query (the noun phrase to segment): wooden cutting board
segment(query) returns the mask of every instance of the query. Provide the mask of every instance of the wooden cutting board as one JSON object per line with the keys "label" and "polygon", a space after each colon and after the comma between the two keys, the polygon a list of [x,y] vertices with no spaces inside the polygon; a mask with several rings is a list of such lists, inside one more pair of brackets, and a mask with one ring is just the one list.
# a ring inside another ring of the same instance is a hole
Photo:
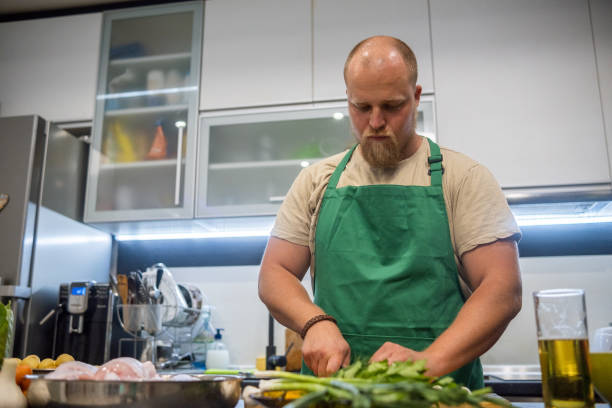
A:
{"label": "wooden cutting board", "polygon": [[[287,371],[300,371],[302,362],[302,352],[301,352],[303,341],[299,334],[289,329],[285,329],[285,353],[287,360],[287,365],[285,369]],[[287,351],[292,344],[293,345],[287,354]]]}

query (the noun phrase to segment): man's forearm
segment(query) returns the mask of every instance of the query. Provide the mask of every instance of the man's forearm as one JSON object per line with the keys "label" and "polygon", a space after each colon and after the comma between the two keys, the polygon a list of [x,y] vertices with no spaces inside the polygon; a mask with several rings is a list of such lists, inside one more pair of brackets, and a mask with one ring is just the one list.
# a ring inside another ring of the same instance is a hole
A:
{"label": "man's forearm", "polygon": [[268,308],[276,320],[285,326],[299,333],[306,322],[315,315],[324,313],[324,311],[314,304],[311,300],[307,292],[298,279],[293,275],[279,266],[270,266],[268,267],[262,267],[259,283],[259,294],[260,298]]}
{"label": "man's forearm", "polygon": [[520,286],[513,288],[509,288],[502,282],[493,280],[489,281],[485,280],[465,303],[452,325],[437,338],[424,352],[428,359],[430,372],[431,375],[444,375],[457,369],[478,357],[489,349],[500,337],[508,324],[521,308],[521,295]]}

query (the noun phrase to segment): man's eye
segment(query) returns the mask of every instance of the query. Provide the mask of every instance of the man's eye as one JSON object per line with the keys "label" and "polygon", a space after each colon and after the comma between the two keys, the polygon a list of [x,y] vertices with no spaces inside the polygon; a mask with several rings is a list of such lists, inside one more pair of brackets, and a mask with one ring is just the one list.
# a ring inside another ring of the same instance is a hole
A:
{"label": "man's eye", "polygon": [[354,105],[357,110],[364,112],[368,111],[371,108],[367,105]]}
{"label": "man's eye", "polygon": [[388,105],[384,105],[383,108],[388,111],[395,111],[400,109],[402,105],[403,104],[395,104],[391,105],[387,104]]}

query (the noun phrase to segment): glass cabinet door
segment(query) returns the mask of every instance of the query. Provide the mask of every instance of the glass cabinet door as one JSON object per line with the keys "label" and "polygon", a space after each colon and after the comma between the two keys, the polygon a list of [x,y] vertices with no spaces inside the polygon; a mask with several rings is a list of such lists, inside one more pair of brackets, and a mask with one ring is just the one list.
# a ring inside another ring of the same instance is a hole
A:
{"label": "glass cabinet door", "polygon": [[[244,113],[207,114],[201,118],[200,135],[197,205],[196,217],[204,217],[256,215],[275,215],[295,178],[302,169],[322,159],[341,152],[353,145],[355,140],[351,133],[346,103],[336,107],[318,108],[305,108],[301,110],[273,111],[259,111]],[[429,137],[435,137],[432,100],[425,100],[420,104],[416,131]]]}
{"label": "glass cabinet door", "polygon": [[85,221],[90,222],[192,218],[195,174],[197,108],[202,28],[202,7],[200,1],[159,7],[146,7],[105,13],[96,105],[86,198]]}

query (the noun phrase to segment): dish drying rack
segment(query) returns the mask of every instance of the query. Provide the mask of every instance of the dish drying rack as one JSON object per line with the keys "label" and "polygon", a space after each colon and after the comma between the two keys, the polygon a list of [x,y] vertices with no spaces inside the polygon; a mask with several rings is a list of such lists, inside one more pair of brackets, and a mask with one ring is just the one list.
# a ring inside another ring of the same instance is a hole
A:
{"label": "dish drying rack", "polygon": [[[194,351],[193,344],[195,337],[207,328],[210,322],[212,306],[204,305],[199,309],[171,305],[157,304],[118,304],[117,309],[118,321],[125,332],[132,337],[119,339],[119,350],[124,350],[123,344],[133,342],[133,352],[131,357],[141,360],[150,360],[159,369],[171,368],[186,360],[192,365],[194,361]],[[158,342],[162,336],[169,337],[172,344],[172,351],[170,357],[158,358]],[[138,343],[144,343],[143,351],[139,353]]]}

